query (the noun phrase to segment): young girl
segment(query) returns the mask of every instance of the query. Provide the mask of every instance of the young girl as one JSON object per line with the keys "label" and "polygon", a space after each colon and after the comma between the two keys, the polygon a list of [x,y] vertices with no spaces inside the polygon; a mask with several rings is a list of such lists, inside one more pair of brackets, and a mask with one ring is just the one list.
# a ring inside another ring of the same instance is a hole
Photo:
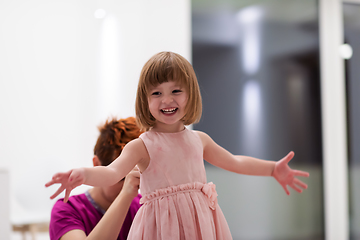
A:
{"label": "young girl", "polygon": [[245,156],[235,156],[215,143],[206,133],[189,130],[184,126],[200,121],[202,106],[200,92],[196,76],[191,64],[184,58],[176,53],[168,52],[160,52],[152,57],[143,67],[138,86],[136,102],[136,114],[138,125],[146,131],[139,138],[132,141],[125,146],[120,156],[107,167],[81,168],[71,170],[65,173],[56,173],[46,187],[56,183],[62,184],[51,198],[55,197],[65,189],[65,203],[72,189],[82,184],[97,186],[106,186],[115,184],[137,165],[141,173],[140,186],[143,205],[138,212],[133,222],[128,239],[173,239],[206,240],[219,239],[223,240],[232,239],[231,234],[221,210],[217,203],[217,195],[214,183],[207,183],[203,159],[218,167],[241,174],[264,176],[273,176],[289,195],[288,185],[298,192],[302,192],[302,188],[306,189],[307,185],[295,177],[299,176],[308,177],[309,173],[292,169],[287,165],[294,155],[293,151],[277,162],[263,160]]}

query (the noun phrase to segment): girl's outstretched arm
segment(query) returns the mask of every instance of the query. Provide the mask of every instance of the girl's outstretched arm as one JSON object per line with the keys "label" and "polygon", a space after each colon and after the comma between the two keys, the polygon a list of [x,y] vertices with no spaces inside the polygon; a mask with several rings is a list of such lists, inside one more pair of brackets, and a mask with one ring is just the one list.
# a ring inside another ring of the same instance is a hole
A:
{"label": "girl's outstretched arm", "polygon": [[[80,185],[83,184],[94,186],[110,186],[115,184],[127,175],[136,165],[141,163],[148,158],[148,153],[141,139],[138,138],[126,144],[119,157],[113,161],[109,166],[99,166],[87,168],[77,168],[64,173],[57,173],[53,176],[52,180],[45,184],[46,188],[56,183],[60,183],[61,185],[55,193],[50,198],[52,199],[59,195],[63,191],[65,190],[64,202],[67,202],[70,195],[71,190]],[[140,165],[140,170],[143,170]]]}
{"label": "girl's outstretched arm", "polygon": [[198,133],[203,143],[204,149],[203,156],[206,161],[216,166],[229,171],[241,174],[261,176],[273,176],[283,188],[288,196],[290,193],[287,188],[288,185],[298,192],[302,192],[302,188],[306,189],[307,185],[295,177],[299,176],[308,177],[309,173],[302,171],[292,169],[288,166],[288,162],[293,158],[294,154],[292,151],[286,156],[277,162],[275,161],[269,161],[247,156],[234,155],[229,152],[217,144],[205,133],[198,131]]}

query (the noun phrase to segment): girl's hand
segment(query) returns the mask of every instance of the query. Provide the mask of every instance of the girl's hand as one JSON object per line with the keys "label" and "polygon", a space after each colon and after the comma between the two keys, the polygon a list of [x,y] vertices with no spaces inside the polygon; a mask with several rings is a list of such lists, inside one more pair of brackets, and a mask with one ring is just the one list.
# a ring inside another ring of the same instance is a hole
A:
{"label": "girl's hand", "polygon": [[296,178],[296,176],[309,177],[309,173],[307,172],[296,170],[291,169],[288,165],[288,162],[294,157],[294,153],[292,150],[290,153],[276,163],[275,166],[272,176],[278,181],[285,191],[287,195],[290,195],[290,193],[286,186],[288,185],[296,191],[300,193],[303,191],[299,187],[306,189],[308,185]]}
{"label": "girl's hand", "polygon": [[65,193],[64,202],[67,202],[70,195],[71,190],[85,182],[85,172],[83,168],[79,168],[77,169],[73,169],[67,172],[63,173],[56,173],[52,178],[52,180],[45,184],[45,187],[48,187],[56,183],[61,183],[61,185],[58,189],[50,198],[53,199],[61,193],[65,188]]}

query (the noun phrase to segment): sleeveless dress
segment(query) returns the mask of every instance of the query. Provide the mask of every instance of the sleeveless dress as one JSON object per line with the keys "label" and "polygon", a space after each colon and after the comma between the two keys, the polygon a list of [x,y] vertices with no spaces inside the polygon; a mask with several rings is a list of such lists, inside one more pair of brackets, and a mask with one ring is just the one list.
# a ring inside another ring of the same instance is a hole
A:
{"label": "sleeveless dress", "polygon": [[146,170],[141,174],[140,181],[140,191],[143,197],[139,202],[143,204],[136,215],[129,233],[128,239],[137,240],[145,239],[152,240],[225,240],[232,239],[230,231],[224,216],[217,202],[217,195],[214,184],[207,183],[205,169],[203,161],[203,146],[200,138],[196,132],[185,128],[184,130],[174,133],[164,133],[152,131],[147,131],[140,136],[145,145],[150,157],[150,162]]}

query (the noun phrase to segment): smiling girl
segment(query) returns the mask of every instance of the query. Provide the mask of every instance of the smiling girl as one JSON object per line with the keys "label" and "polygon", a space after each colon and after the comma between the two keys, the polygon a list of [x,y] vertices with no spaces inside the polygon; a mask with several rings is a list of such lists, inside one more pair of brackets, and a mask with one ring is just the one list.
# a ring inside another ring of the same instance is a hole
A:
{"label": "smiling girl", "polygon": [[302,188],[306,189],[307,185],[298,179],[297,176],[309,177],[309,173],[292,169],[287,165],[294,155],[293,151],[277,162],[264,160],[246,156],[234,155],[215,143],[206,133],[189,130],[185,126],[200,121],[202,106],[200,91],[195,73],[190,63],[180,55],[170,52],[160,52],[152,57],[143,67],[138,86],[136,102],[136,116],[138,125],[145,131],[139,138],[128,143],[124,148],[121,155],[107,167],[82,168],[74,169],[64,173],[56,173],[46,187],[56,183],[62,183],[51,199],[66,189],[64,201],[67,201],[70,191],[77,186],[84,184],[95,186],[106,186],[114,184],[120,180],[137,165],[141,173],[140,181],[141,201],[143,205],[137,213],[127,239],[173,239],[206,240],[219,239],[223,240],[232,239],[231,234],[223,214],[217,202],[217,195],[214,183],[207,183],[203,159],[216,166],[235,173],[260,176],[273,176],[289,195],[288,185],[298,192],[302,192]]}

